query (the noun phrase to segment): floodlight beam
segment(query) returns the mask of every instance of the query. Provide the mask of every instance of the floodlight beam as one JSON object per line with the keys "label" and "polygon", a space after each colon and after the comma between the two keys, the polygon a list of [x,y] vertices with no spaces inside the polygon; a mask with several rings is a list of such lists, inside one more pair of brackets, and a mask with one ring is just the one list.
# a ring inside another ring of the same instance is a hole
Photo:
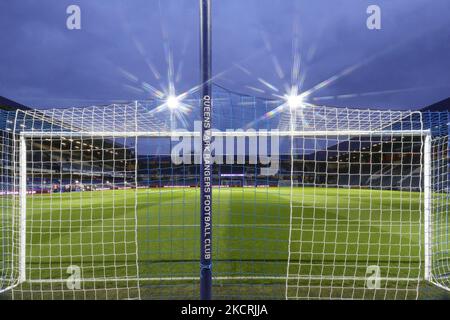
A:
{"label": "floodlight beam", "polygon": [[167,107],[172,110],[174,110],[178,108],[180,103],[179,99],[175,96],[169,96],[166,101]]}

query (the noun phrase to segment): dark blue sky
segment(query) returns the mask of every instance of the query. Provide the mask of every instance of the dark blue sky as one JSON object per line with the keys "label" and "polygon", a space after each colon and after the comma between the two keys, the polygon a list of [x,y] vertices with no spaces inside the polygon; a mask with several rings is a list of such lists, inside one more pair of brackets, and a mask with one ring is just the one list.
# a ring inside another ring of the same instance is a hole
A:
{"label": "dark blue sky", "polygon": [[[309,99],[315,104],[356,107],[417,108],[450,97],[450,0],[213,0],[213,41],[215,82],[235,91],[270,98],[275,94],[283,95],[291,81],[294,52],[300,55],[300,78],[304,77],[301,88],[307,90],[319,83],[355,66],[355,70],[314,93]],[[37,107],[48,107],[102,104],[119,101],[151,98],[151,87],[165,91],[170,81],[174,82],[177,94],[198,85],[198,0],[38,0],[1,0],[0,5],[0,34],[2,45],[0,52],[0,95]],[[371,4],[380,5],[382,12],[382,29],[374,32],[366,28],[366,7]],[[82,30],[67,30],[66,25],[66,7],[74,3],[81,7]]]}

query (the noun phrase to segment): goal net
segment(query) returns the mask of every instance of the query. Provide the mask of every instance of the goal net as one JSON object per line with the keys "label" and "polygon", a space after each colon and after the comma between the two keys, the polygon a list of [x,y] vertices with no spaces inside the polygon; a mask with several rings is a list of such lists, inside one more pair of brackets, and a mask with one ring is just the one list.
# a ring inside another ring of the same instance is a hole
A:
{"label": "goal net", "polygon": [[[213,121],[212,222],[213,299],[417,299],[425,279],[445,289],[449,284],[447,200],[448,187],[447,138],[432,139],[420,112],[363,110],[312,106],[293,108],[284,103],[225,93],[215,93]],[[199,115],[193,106],[199,106],[198,99],[185,100],[180,110],[168,110],[161,101],[78,108],[17,111],[5,129],[2,141],[1,202],[2,294],[15,299],[195,299],[199,297],[200,227],[200,182]]]}

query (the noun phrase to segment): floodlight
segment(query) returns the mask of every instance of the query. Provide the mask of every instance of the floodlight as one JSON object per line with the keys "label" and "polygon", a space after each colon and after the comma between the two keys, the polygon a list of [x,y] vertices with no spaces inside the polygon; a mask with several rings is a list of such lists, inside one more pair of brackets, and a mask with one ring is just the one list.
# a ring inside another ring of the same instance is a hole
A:
{"label": "floodlight", "polygon": [[179,101],[177,97],[175,96],[169,96],[166,101],[166,103],[169,109],[173,110],[179,107]]}
{"label": "floodlight", "polygon": [[290,108],[293,109],[298,107],[302,105],[303,99],[303,97],[299,95],[291,95],[287,97],[287,102]]}

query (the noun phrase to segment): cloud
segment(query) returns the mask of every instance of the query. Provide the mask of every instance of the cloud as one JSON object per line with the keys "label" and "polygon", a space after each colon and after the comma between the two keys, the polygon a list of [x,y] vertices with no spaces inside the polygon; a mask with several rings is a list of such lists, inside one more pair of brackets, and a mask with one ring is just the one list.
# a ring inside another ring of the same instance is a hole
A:
{"label": "cloud", "polygon": [[[316,93],[316,97],[333,97],[326,102],[336,105],[400,108],[416,107],[432,103],[449,95],[450,77],[449,45],[450,23],[445,15],[450,7],[448,0],[420,0],[376,1],[382,10],[382,31],[370,31],[365,27],[367,15],[365,10],[372,1],[348,0],[339,1],[259,0],[229,0],[213,2],[213,28],[214,72],[224,74],[215,81],[235,91],[272,98],[272,90],[260,84],[262,79],[283,91],[290,82],[295,53],[299,53],[300,73],[303,88],[307,89],[372,56],[377,56],[360,68]],[[146,84],[163,91],[174,77],[177,91],[182,92],[198,84],[198,10],[190,0],[127,0],[39,1],[22,0],[18,1],[3,1],[0,5],[0,34],[3,44],[0,54],[0,94],[34,106],[59,106],[109,103],[116,100],[146,99],[152,95],[142,87]],[[82,30],[68,31],[65,26],[66,8],[70,4],[80,5],[82,12]]]}

